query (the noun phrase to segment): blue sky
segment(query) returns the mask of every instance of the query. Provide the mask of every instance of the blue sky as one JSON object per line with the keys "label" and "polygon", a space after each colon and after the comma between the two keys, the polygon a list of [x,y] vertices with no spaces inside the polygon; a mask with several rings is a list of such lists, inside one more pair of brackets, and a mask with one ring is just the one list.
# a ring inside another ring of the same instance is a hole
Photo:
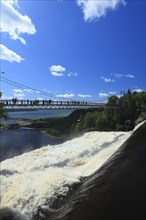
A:
{"label": "blue sky", "polygon": [[[25,88],[18,88],[7,84],[1,81],[1,88],[4,98],[10,98],[14,97],[22,99],[37,98],[49,99],[49,97],[54,100],[67,98],[77,100],[85,100],[92,101],[103,100],[114,94],[120,95],[121,91],[127,91],[129,88],[132,91],[146,91],[146,12],[146,2],[142,0],[83,0],[38,0],[34,1],[24,0],[1,0],[0,4],[1,16],[1,40],[0,44],[1,72],[6,72],[0,76],[35,89],[35,91]],[[45,98],[39,91],[49,94]]]}

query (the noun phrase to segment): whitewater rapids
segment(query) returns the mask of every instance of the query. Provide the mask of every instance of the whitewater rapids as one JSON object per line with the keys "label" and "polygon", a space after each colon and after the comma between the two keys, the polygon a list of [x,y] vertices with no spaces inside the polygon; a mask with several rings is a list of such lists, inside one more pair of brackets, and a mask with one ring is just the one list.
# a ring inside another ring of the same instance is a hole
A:
{"label": "whitewater rapids", "polygon": [[9,207],[11,209],[31,218],[41,206],[42,209],[49,209],[51,213],[51,204],[56,200],[58,196],[66,196],[71,186],[75,183],[79,183],[83,177],[89,176],[99,169],[104,163],[123,143],[130,136],[131,132],[99,132],[95,131],[84,134],[82,137],[76,138],[59,145],[51,146],[49,145],[22,155],[1,162],[0,180],[1,190],[0,200],[1,208]]}

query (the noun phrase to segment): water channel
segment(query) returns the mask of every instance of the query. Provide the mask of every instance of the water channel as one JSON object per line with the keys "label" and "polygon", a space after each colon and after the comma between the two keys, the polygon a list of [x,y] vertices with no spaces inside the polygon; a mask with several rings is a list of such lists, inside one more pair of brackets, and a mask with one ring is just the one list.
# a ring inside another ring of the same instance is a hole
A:
{"label": "water channel", "polygon": [[[40,148],[43,146],[49,145],[53,145],[61,143],[61,140],[60,140],[53,138],[48,137],[43,134],[39,131],[34,129],[25,128],[21,127],[23,128],[13,129],[0,129],[0,161],[25,153],[35,149]],[[23,119],[35,119],[42,118],[59,117],[68,116],[73,110],[74,109],[61,110],[57,109],[59,110],[46,110],[30,111],[10,112],[9,113],[9,117],[11,117],[7,120],[1,120],[1,123],[6,123],[6,124],[10,123],[14,123]]]}

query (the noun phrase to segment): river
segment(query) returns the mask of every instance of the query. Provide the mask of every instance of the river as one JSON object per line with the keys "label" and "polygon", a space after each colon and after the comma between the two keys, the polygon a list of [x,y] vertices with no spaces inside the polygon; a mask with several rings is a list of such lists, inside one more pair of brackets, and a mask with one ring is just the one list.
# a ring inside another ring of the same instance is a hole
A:
{"label": "river", "polygon": [[57,139],[48,137],[43,134],[39,131],[34,129],[30,129],[20,128],[18,129],[1,129],[0,132],[0,153],[1,151],[0,158],[0,162],[6,159],[11,158],[18,155],[34,150],[43,146],[49,145],[53,145],[57,144],[62,143],[62,141]]}
{"label": "river", "polygon": [[[0,161],[22,154],[25,152],[28,152],[35,149],[48,145],[53,145],[58,144],[63,142],[54,138],[50,138],[44,135],[40,132],[37,130],[31,129],[21,128],[19,129],[1,129],[0,132],[0,150],[1,152],[0,157]],[[60,110],[62,109],[55,109],[53,110],[49,110],[26,111],[22,111],[8,112],[9,116],[9,119],[5,120],[1,120],[1,123],[7,123],[5,124],[11,123],[15,123],[23,119],[34,119],[43,118],[60,117],[67,116],[75,110],[73,109],[66,109]]]}
{"label": "river", "polygon": [[60,117],[67,116],[72,113],[75,109],[50,109],[46,110],[40,109],[41,110],[27,111],[9,111],[8,113],[9,117],[10,118],[6,120],[2,119],[1,120],[0,122],[3,123],[14,123],[20,120],[27,119],[34,119],[45,118]]}

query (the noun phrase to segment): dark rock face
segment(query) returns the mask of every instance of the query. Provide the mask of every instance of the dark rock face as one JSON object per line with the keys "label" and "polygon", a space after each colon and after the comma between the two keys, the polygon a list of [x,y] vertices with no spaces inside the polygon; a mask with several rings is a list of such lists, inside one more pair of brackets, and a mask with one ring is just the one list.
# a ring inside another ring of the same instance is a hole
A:
{"label": "dark rock face", "polygon": [[0,209],[0,220],[31,220],[27,218],[21,214],[10,209],[6,207],[7,208]]}
{"label": "dark rock face", "polygon": [[60,205],[56,211],[49,219],[53,219],[55,220],[59,219],[64,220],[142,220],[146,218],[146,122],[142,126],[135,131],[130,137],[110,159],[93,175],[83,181],[83,183],[70,194],[64,204]]}
{"label": "dark rock face", "polygon": [[136,122],[136,125],[140,123],[145,120],[146,120],[146,111],[143,111],[140,115]]}

